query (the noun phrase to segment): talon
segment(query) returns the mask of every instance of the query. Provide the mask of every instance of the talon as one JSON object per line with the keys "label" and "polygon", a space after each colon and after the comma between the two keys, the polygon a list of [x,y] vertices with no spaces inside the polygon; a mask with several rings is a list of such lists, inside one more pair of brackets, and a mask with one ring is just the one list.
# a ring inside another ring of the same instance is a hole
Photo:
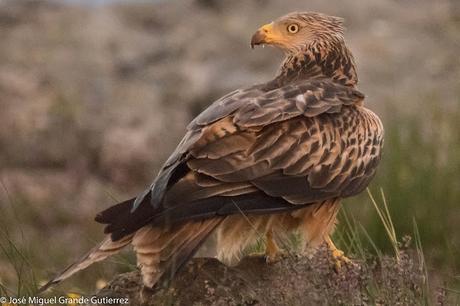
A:
{"label": "talon", "polygon": [[342,268],[342,264],[347,264],[345,265],[353,264],[352,260],[345,256],[343,251],[336,249],[334,250],[332,250],[332,255],[334,262],[334,269],[337,273],[340,272],[341,268]]}
{"label": "talon", "polygon": [[334,269],[338,274],[342,268],[343,263],[344,264],[349,265],[354,265],[353,261],[344,255],[344,252],[337,248],[329,236],[325,239],[325,240],[331,252],[332,257],[334,262]]}

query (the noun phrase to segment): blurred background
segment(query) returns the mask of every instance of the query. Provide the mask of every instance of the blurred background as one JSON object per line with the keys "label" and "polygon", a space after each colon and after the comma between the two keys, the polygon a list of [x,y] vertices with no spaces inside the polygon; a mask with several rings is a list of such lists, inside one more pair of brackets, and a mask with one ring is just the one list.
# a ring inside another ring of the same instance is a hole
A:
{"label": "blurred background", "polygon": [[[249,39],[257,27],[291,11],[308,9],[346,18],[346,40],[356,59],[360,81],[359,87],[367,96],[366,105],[382,117],[386,130],[384,157],[377,176],[370,188],[377,198],[381,188],[386,196],[398,237],[414,234],[414,222],[418,227],[430,273],[442,283],[460,281],[460,2],[456,0],[337,0],[333,1],[311,0],[235,0],[131,1],[85,0],[52,1],[0,0],[0,284],[13,290],[23,277],[35,277],[39,282],[84,253],[102,237],[102,227],[92,221],[96,213],[120,200],[137,194],[150,184],[158,169],[182,137],[186,124],[211,102],[233,89],[268,80],[276,73],[283,54],[271,48],[249,50]],[[379,248],[391,252],[391,245],[368,196],[364,195],[345,201],[346,213],[362,225]],[[119,264],[100,264],[63,285],[93,292],[98,281],[102,282],[117,272],[133,269],[132,255],[111,259]]]}

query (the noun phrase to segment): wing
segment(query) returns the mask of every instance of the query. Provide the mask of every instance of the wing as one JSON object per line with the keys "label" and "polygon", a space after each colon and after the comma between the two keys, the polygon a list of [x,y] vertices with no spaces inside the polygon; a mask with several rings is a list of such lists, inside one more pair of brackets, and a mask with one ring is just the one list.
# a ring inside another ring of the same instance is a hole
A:
{"label": "wing", "polygon": [[[171,222],[188,219],[230,214],[242,210],[248,212],[263,212],[293,209],[299,206],[293,204],[308,204],[339,196],[350,196],[362,190],[373,176],[380,157],[382,131],[380,122],[374,114],[358,105],[363,101],[363,95],[354,89],[323,80],[301,82],[265,92],[259,87],[235,92],[217,101],[201,114],[189,125],[187,134],[166,163],[150,189],[137,199],[142,211],[149,210],[148,214],[139,214],[141,221],[136,222],[139,227],[149,222],[167,219]],[[111,233],[124,229],[123,218],[113,224],[109,217],[105,218],[102,213],[98,221],[109,224]],[[146,208],[146,200],[154,204]],[[132,219],[139,215],[134,211]]]}
{"label": "wing", "polygon": [[243,105],[252,99],[264,94],[264,85],[256,85],[248,88],[236,90],[224,96],[213,103],[190,123],[187,128],[187,132],[175,150],[164,164],[157,177],[148,189],[147,189],[135,199],[132,210],[133,211],[139,206],[149,193],[151,193],[150,201],[153,207],[158,208],[163,200],[166,190],[181,177],[186,174],[187,170],[184,166],[183,162],[188,156],[188,151],[194,144],[207,135],[214,133],[219,134],[210,128],[205,127],[231,114]]}
{"label": "wing", "polygon": [[[207,142],[200,146],[196,144],[190,152],[190,157],[185,164],[193,171],[211,177],[226,186],[243,183],[256,188],[273,197],[280,197],[293,204],[307,204],[332,198],[349,196],[359,193],[369,182],[375,173],[376,167],[380,159],[383,137],[380,121],[373,113],[361,107],[344,106],[340,113],[326,113],[313,117],[301,116],[270,124],[260,129],[242,129],[233,123],[236,131],[216,141]],[[228,118],[226,124],[231,126],[232,122]],[[224,119],[218,125],[225,125]]]}
{"label": "wing", "polygon": [[364,98],[363,94],[349,87],[340,85],[325,79],[319,80],[302,81],[276,89],[267,90],[260,84],[244,90],[237,90],[218,100],[193,120],[189,125],[185,136],[163,167],[153,184],[135,200],[134,209],[138,206],[149,192],[152,192],[151,200],[153,207],[159,207],[168,188],[187,172],[184,162],[191,157],[190,151],[209,142],[217,142],[242,129],[256,130],[268,125],[300,116],[305,117],[314,117],[320,114],[327,113],[331,114],[341,112],[342,106],[360,104]]}

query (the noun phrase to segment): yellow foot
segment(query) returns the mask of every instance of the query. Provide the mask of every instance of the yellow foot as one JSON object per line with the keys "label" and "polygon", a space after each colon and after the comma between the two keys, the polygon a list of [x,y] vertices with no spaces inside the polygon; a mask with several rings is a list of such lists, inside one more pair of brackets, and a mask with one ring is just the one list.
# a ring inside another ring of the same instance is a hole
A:
{"label": "yellow foot", "polygon": [[344,252],[337,248],[329,236],[325,239],[331,253],[334,263],[334,269],[338,274],[342,268],[344,264],[347,265],[354,265],[353,261],[344,255]]}
{"label": "yellow foot", "polygon": [[342,268],[343,264],[348,265],[354,265],[353,261],[344,255],[344,252],[338,249],[334,249],[336,250],[330,250],[332,251],[332,255],[334,262],[334,269],[338,274]]}
{"label": "yellow foot", "polygon": [[273,263],[277,262],[280,258],[280,249],[276,243],[276,242],[273,236],[273,233],[270,229],[267,234],[266,249],[265,254],[267,263]]}
{"label": "yellow foot", "polygon": [[264,257],[267,264],[268,263],[269,264],[277,262],[282,256],[282,253],[280,249],[274,240],[272,231],[269,231],[266,236],[266,247],[265,252],[257,252],[251,253],[247,256],[256,257]]}

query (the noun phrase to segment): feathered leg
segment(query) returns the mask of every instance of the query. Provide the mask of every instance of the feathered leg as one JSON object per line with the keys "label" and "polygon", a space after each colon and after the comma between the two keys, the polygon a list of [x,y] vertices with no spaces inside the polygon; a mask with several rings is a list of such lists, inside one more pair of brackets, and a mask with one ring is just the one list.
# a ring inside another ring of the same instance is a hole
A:
{"label": "feathered leg", "polygon": [[266,248],[265,255],[267,263],[273,263],[277,261],[280,251],[280,249],[277,244],[274,235],[272,228],[267,232],[266,239]]}
{"label": "feathered leg", "polygon": [[299,220],[298,227],[299,232],[301,233],[305,241],[303,252],[307,254],[319,247],[333,231],[335,225],[336,217],[340,204],[339,200],[335,199],[319,203],[313,204],[303,209],[296,211],[291,214],[294,218]]}

